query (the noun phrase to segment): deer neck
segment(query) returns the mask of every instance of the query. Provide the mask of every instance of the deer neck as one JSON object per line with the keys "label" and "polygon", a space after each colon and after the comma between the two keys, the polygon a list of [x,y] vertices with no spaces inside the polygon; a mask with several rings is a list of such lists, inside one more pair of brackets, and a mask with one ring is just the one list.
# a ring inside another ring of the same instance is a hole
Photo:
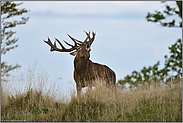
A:
{"label": "deer neck", "polygon": [[90,61],[88,57],[88,59],[82,59],[76,56],[74,60],[74,68],[77,73],[79,73],[86,72],[88,69]]}

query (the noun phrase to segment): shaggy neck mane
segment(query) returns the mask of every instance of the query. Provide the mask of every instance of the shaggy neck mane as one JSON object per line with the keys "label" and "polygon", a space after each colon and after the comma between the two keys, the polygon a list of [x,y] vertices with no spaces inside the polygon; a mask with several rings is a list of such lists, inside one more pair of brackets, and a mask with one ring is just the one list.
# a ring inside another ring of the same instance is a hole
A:
{"label": "shaggy neck mane", "polygon": [[81,58],[76,56],[74,60],[74,68],[77,73],[80,73],[88,70],[89,62],[90,62],[89,58],[87,59],[81,59]]}

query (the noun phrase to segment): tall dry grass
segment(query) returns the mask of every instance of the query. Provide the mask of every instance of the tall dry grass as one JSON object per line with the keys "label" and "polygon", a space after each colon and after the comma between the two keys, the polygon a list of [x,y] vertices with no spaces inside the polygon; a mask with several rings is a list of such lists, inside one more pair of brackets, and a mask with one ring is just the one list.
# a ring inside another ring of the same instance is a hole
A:
{"label": "tall dry grass", "polygon": [[[37,77],[32,73],[33,78],[25,79],[31,82],[23,92],[16,92],[16,94],[11,94],[8,88],[5,88],[5,86],[1,86],[1,121],[26,121],[33,122],[31,121],[46,122],[60,122],[64,121],[71,122],[73,121],[82,122],[80,121],[89,122],[105,121],[110,122],[133,122],[131,121],[139,122],[162,122],[167,121],[172,122],[182,121],[182,80],[173,80],[170,86],[160,85],[161,86],[151,85],[151,87],[146,87],[144,86],[138,89],[132,89],[130,90],[117,88],[117,93],[113,92],[109,89],[104,86],[99,82],[97,83],[95,88],[91,91],[86,91],[86,93],[83,93],[80,99],[77,98],[74,93],[73,93],[69,102],[64,101],[63,97],[58,99],[52,92],[59,91],[54,88],[47,90],[43,89],[43,83],[45,83],[46,79],[41,79],[41,76]],[[38,89],[37,86],[32,86],[34,81],[34,83],[39,83],[41,88]]]}

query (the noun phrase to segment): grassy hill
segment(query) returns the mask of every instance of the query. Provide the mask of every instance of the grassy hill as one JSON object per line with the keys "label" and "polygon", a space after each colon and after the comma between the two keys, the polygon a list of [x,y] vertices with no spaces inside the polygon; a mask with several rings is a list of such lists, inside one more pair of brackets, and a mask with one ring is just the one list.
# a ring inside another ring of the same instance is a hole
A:
{"label": "grassy hill", "polygon": [[[40,89],[36,89],[32,86],[28,86],[24,93],[11,94],[2,84],[1,89],[1,122],[10,121],[14,122],[19,121],[23,122],[27,121],[31,122],[35,121],[42,122],[55,122],[53,121],[61,122],[65,121],[92,122],[106,121],[115,122],[139,122],[137,121],[144,122],[162,122],[166,121],[171,122],[182,122],[182,80],[173,80],[169,86],[165,86],[163,85],[159,86],[153,85],[145,87],[144,86],[135,90],[121,89],[117,87],[117,93],[114,93],[100,84],[97,84],[96,88],[91,92],[87,92],[83,94],[80,100],[77,99],[73,93],[70,101],[66,102],[61,99],[56,99],[55,96],[48,94],[51,92],[45,92]],[[54,91],[53,89],[49,91]]]}

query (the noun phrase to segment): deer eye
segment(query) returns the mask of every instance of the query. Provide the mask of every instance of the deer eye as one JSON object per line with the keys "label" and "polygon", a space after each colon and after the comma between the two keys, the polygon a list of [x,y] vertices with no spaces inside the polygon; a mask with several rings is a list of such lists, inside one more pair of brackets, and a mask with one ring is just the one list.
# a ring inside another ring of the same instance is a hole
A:
{"label": "deer eye", "polygon": [[82,47],[78,47],[77,50],[80,50],[81,48]]}

